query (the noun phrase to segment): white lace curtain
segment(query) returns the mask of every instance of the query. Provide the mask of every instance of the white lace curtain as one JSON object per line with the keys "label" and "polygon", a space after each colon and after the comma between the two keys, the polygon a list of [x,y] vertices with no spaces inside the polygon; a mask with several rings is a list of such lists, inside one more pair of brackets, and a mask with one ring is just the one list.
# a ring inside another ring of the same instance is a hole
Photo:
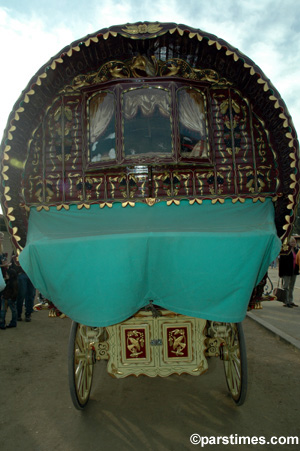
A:
{"label": "white lace curtain", "polygon": [[182,125],[191,130],[199,132],[203,136],[205,136],[205,120],[203,100],[201,94],[196,91],[187,91],[183,89],[179,91],[179,120]]}
{"label": "white lace curtain", "polygon": [[147,88],[143,88],[129,91],[124,94],[123,113],[125,119],[129,120],[134,118],[138,112],[140,110],[144,116],[151,116],[157,107],[162,115],[166,117],[170,117],[170,99],[167,91],[159,89],[152,88],[152,89]]}
{"label": "white lace curtain", "polygon": [[113,116],[115,110],[114,105],[114,98],[113,94],[103,92],[99,94],[92,99],[90,103],[90,140],[93,144],[101,134],[102,135],[105,130],[109,124]]}

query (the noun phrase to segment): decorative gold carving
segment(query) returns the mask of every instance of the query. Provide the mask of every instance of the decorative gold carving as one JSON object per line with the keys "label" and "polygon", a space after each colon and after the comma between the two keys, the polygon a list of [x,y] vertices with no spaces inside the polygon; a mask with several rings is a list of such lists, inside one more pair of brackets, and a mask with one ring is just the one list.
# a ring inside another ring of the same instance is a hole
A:
{"label": "decorative gold carving", "polygon": [[126,24],[126,28],[124,28],[121,30],[131,35],[138,34],[151,34],[156,33],[162,30],[162,27],[157,23],[149,23],[151,24],[127,25]]}
{"label": "decorative gold carving", "polygon": [[133,317],[119,324],[108,327],[108,351],[109,357],[107,371],[116,377],[125,377],[133,374],[137,376],[143,374],[153,377],[158,375],[163,377],[172,374],[187,373],[193,375],[202,374],[208,367],[205,355],[205,338],[204,331],[206,324],[206,320],[184,316],[161,308],[159,317],[153,317],[151,312],[141,310]]}
{"label": "decorative gold carving", "polygon": [[180,200],[176,199],[173,199],[166,201],[168,207],[169,206],[174,203],[176,206],[180,205]]}
{"label": "decorative gold carving", "polygon": [[133,207],[135,206],[135,202],[127,201],[122,203],[122,207],[124,208],[129,205],[129,206]]}
{"label": "decorative gold carving", "polygon": [[221,78],[217,72],[211,69],[200,69],[194,68],[185,61],[179,58],[175,58],[165,61],[157,60],[153,54],[150,59],[142,55],[137,55],[128,61],[112,60],[102,65],[98,71],[86,75],[82,74],[78,75],[71,81],[70,85],[64,87],[60,94],[77,91],[83,87],[100,83],[115,79],[124,78],[141,78],[158,76],[163,77],[184,77],[182,78],[198,81],[202,81],[211,83],[212,87],[223,87],[233,85],[227,79]]}
{"label": "decorative gold carving", "polygon": [[169,336],[168,339],[170,347],[172,347],[171,353],[173,353],[177,355],[177,356],[184,355],[183,350],[186,348],[187,344],[186,334],[184,329],[177,329],[169,332]]}
{"label": "decorative gold carving", "polygon": [[143,350],[141,349],[145,347],[145,336],[143,332],[136,330],[127,330],[126,333],[126,346],[129,352],[129,357],[137,357],[142,354],[143,354]]}
{"label": "decorative gold carving", "polygon": [[148,206],[153,206],[156,202],[156,198],[146,198],[145,201]]}

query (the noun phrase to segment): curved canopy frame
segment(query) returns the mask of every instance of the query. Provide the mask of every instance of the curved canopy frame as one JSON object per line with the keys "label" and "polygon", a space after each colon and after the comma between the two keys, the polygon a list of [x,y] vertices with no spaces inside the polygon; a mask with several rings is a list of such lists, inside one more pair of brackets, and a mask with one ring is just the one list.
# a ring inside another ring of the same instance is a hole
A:
{"label": "curved canopy frame", "polygon": [[[209,33],[180,24],[144,22],[110,27],[98,31],[76,41],[64,48],[47,62],[32,78],[16,102],[10,115],[1,145],[2,162],[1,173],[1,202],[13,243],[19,252],[24,246],[26,238],[28,208],[22,200],[21,185],[22,171],[27,158],[27,150],[32,131],[36,129],[50,101],[62,90],[77,84],[83,86],[91,73],[96,84],[115,78],[167,77],[184,78],[189,71],[202,71],[202,80],[212,81],[217,73],[220,81],[223,77],[230,82],[251,101],[252,107],[262,119],[269,132],[278,161],[280,185],[279,191],[272,193],[276,213],[275,218],[278,234],[284,242],[289,235],[295,218],[299,191],[299,146],[295,129],[285,103],[276,89],[257,65],[250,59],[225,41]],[[177,58],[186,61],[186,66],[181,68],[176,64]],[[156,60],[173,62],[158,68]],[[132,61],[129,66],[123,65],[124,61]],[[112,67],[111,60],[118,61]]]}

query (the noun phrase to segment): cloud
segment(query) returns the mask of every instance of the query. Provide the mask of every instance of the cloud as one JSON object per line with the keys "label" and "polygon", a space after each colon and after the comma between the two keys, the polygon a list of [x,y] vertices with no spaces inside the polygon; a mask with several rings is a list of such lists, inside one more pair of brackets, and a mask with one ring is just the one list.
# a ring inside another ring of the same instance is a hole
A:
{"label": "cloud", "polygon": [[[0,75],[0,133],[4,129],[8,115],[18,97],[36,71],[61,49],[73,41],[99,29],[113,25],[144,20],[181,23],[209,32],[225,40],[248,56],[260,67],[282,95],[293,117],[296,128],[300,131],[300,115],[299,108],[300,86],[298,82],[300,78],[300,63],[298,59],[300,48],[300,31],[296,21],[300,11],[300,4],[291,0],[225,0],[213,0],[209,2],[202,0],[146,0],[142,2],[135,0],[90,0],[88,6],[79,0],[72,0],[72,7],[64,11],[64,2],[57,0],[50,2],[28,1],[22,9],[18,0],[11,0],[9,8],[0,7],[1,70]],[[13,7],[16,2],[19,8]]]}

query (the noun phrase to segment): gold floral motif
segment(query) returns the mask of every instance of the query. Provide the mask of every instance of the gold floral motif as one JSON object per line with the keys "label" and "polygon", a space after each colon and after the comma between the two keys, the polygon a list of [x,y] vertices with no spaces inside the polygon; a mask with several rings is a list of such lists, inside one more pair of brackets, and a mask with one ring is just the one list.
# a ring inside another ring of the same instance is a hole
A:
{"label": "gold floral motif", "polygon": [[105,203],[100,203],[99,206],[101,209],[105,207],[106,206],[110,208],[112,208],[113,204],[109,202],[103,202]]}
{"label": "gold floral motif", "polygon": [[183,352],[187,345],[187,343],[186,334],[184,329],[176,329],[169,332],[169,338],[168,336],[169,345],[171,349],[171,353],[173,353],[177,356],[183,356],[185,352]]}
{"label": "gold floral motif", "polygon": [[145,347],[145,338],[144,333],[136,330],[128,330],[126,334],[126,344],[127,348],[130,353],[130,357],[135,358],[142,354],[145,352],[141,349]]}
{"label": "gold floral motif", "polygon": [[151,24],[127,25],[126,24],[126,28],[124,28],[121,30],[131,35],[138,34],[150,34],[158,32],[162,30],[162,27],[158,24],[153,23]]}
{"label": "gold floral motif", "polygon": [[156,202],[156,198],[146,198],[145,201],[148,206],[153,206]]}
{"label": "gold floral motif", "polygon": [[124,208],[129,205],[129,206],[134,207],[135,206],[135,202],[126,201],[128,202],[123,202],[122,205],[123,209]]}

